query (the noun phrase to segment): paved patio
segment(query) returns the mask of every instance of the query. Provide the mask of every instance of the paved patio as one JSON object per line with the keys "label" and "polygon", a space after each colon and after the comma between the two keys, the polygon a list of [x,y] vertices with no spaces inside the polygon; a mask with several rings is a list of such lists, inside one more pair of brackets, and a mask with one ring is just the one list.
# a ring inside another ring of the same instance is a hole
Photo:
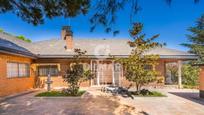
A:
{"label": "paved patio", "polygon": [[45,115],[65,115],[69,114],[76,115],[110,115],[114,114],[129,115],[133,111],[137,112],[134,114],[149,115],[173,115],[171,114],[178,115],[204,115],[204,99],[198,98],[198,90],[189,90],[167,89],[163,89],[159,90],[167,95],[169,97],[137,97],[133,99],[129,98],[113,97],[108,94],[101,93],[99,90],[93,89],[89,89],[90,94],[85,95],[83,98],[68,97],[64,98],[37,98],[33,96],[37,93],[31,93],[8,99],[4,101],[0,102],[0,115],[9,115],[13,114],[22,115],[36,115],[40,114]]}
{"label": "paved patio", "polygon": [[14,115],[12,114],[19,115],[112,115],[121,113],[122,114],[129,114],[128,112],[131,107],[123,105],[122,105],[118,102],[117,98],[102,96],[99,95],[94,97],[88,93],[83,96],[83,98],[77,97],[57,97],[46,98],[34,97],[35,94],[38,94],[36,93],[32,93],[28,94],[22,95],[19,96],[10,98],[0,102],[0,115]]}
{"label": "paved patio", "polygon": [[159,91],[167,95],[167,97],[135,97],[134,99],[126,98],[121,98],[121,101],[123,101],[123,103],[127,103],[130,104],[135,107],[138,112],[138,113],[142,113],[148,115],[148,114],[151,115],[204,115],[204,99],[199,98],[199,94],[198,90],[186,89],[157,89],[157,91]]}

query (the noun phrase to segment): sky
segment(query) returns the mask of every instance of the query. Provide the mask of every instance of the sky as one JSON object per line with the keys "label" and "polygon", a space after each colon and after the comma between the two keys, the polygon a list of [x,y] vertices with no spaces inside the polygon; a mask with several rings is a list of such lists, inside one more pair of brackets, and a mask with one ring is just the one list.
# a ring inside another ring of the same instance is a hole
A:
{"label": "sky", "polygon": [[[176,49],[184,51],[187,51],[188,49],[180,45],[181,43],[188,42],[186,35],[191,33],[187,29],[192,26],[195,25],[195,21],[204,13],[204,0],[200,0],[200,3],[196,4],[193,3],[193,0],[173,0],[171,6],[169,6],[162,0],[139,0],[139,4],[141,9],[135,16],[134,22],[142,22],[144,25],[144,31],[143,31],[146,35],[146,37],[150,37],[156,34],[161,34],[157,40],[158,42],[166,43],[168,48]],[[110,39],[130,39],[128,32],[131,26],[131,25],[128,13],[128,9],[127,6],[124,10],[119,12],[117,16],[117,21],[114,27],[120,30],[120,32],[117,36],[113,36],[113,34],[109,34],[104,32],[104,28],[100,27],[96,28],[95,32],[90,32],[89,16],[78,16],[74,18],[70,19],[66,19],[62,17],[58,17],[51,20],[50,19],[46,19],[44,24],[36,26],[33,25],[23,21],[18,17],[12,13],[0,14],[0,28],[6,32],[10,33],[14,35],[23,35],[28,38],[32,40],[33,42],[38,41],[57,38],[60,38],[60,33],[62,26],[71,25],[74,35],[74,39],[105,39],[103,38]]]}

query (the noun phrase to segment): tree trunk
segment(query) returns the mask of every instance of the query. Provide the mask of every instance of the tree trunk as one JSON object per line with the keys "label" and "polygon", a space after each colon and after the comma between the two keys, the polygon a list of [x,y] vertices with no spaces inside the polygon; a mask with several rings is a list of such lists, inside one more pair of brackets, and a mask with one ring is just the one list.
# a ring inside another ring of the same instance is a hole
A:
{"label": "tree trunk", "polygon": [[140,88],[138,83],[134,84],[136,85],[136,90],[137,92],[141,89]]}

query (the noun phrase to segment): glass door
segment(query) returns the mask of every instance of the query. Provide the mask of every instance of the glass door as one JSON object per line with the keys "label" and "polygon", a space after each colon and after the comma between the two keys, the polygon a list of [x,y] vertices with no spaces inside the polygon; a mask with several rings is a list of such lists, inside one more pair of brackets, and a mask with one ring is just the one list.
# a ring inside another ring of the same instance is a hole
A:
{"label": "glass door", "polygon": [[116,86],[120,86],[120,83],[122,75],[122,65],[118,63],[115,63],[114,66],[114,82]]}
{"label": "glass door", "polygon": [[97,76],[98,73],[97,72],[98,66],[96,62],[93,62],[92,65],[92,73],[93,73],[95,77],[92,81],[92,85],[97,85],[97,81],[98,77],[97,79],[98,75]]}

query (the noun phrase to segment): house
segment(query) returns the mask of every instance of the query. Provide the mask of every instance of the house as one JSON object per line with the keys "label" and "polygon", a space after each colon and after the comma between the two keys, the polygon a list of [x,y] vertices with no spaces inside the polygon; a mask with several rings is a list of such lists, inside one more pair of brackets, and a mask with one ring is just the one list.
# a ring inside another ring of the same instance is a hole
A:
{"label": "house", "polygon": [[[83,87],[91,86],[112,85],[127,86],[131,83],[126,80],[123,74],[123,68],[121,64],[115,62],[111,59],[110,55],[117,57],[121,57],[125,58],[129,55],[132,50],[127,43],[129,41],[126,39],[77,39],[73,37],[73,34],[69,26],[64,26],[61,31],[61,39],[54,39],[31,43],[26,42],[16,38],[14,36],[1,32],[0,35],[0,96],[8,95],[14,93],[23,91],[27,89],[34,88],[38,87],[41,88],[45,87],[48,73],[52,75],[51,79],[53,82],[51,86],[53,87],[62,87],[67,86],[62,77],[67,69],[69,69],[70,65],[73,61],[74,49],[79,48],[87,51],[87,57],[83,59],[82,63],[85,68],[90,68],[94,74],[95,73],[97,77],[89,81],[85,82],[80,85]],[[182,61],[197,59],[195,55],[185,52],[167,48],[163,47],[161,48],[156,48],[151,50],[146,54],[156,54],[160,55],[159,64],[154,68],[160,72],[160,74],[157,78],[157,82],[156,85],[163,85],[172,83],[170,74],[166,72],[166,65],[170,63],[178,64],[179,75],[178,84],[181,88],[181,71]]]}

